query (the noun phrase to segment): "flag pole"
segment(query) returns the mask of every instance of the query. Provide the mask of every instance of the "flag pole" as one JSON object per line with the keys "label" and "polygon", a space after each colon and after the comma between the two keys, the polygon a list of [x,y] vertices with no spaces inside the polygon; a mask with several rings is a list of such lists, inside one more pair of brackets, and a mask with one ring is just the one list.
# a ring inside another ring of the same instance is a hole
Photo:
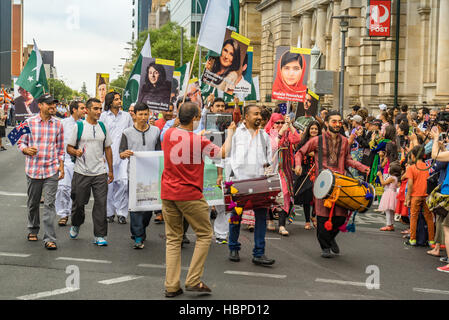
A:
{"label": "flag pole", "polygon": [[[194,54],[190,68],[188,77],[188,81],[190,81],[191,75],[193,70],[193,66],[195,61],[198,49],[199,46],[197,42]],[[187,87],[185,90],[182,104],[184,104],[187,94],[188,88],[188,84]]]}

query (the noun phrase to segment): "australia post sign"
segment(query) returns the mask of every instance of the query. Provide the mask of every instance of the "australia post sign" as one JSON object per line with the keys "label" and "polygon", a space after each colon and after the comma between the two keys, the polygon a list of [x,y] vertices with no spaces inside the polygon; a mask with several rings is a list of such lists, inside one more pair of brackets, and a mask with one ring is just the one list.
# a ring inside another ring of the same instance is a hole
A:
{"label": "australia post sign", "polygon": [[388,37],[390,36],[391,14],[391,0],[370,0],[370,11],[368,29],[369,36],[377,36]]}

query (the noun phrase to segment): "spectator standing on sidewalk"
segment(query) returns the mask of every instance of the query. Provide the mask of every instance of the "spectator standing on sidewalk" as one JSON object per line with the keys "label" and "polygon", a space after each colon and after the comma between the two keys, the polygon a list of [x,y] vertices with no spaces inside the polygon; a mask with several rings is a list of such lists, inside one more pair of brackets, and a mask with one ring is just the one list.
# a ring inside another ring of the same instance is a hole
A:
{"label": "spectator standing on sidewalk", "polygon": [[18,142],[18,147],[21,152],[26,155],[25,164],[25,169],[28,187],[27,191],[28,197],[27,205],[28,209],[28,226],[29,232],[27,237],[29,241],[37,241],[40,228],[40,214],[39,210],[41,197],[43,194],[44,200],[44,207],[42,220],[43,224],[44,232],[43,240],[47,249],[52,250],[57,249],[56,240],[56,235],[54,224],[56,215],[55,204],[55,198],[59,179],[64,179],[64,136],[63,127],[60,121],[51,115],[55,113],[55,108],[58,101],[48,94],[44,94],[37,100],[40,111],[40,113],[33,117],[26,120],[30,129],[31,133],[23,135]]}

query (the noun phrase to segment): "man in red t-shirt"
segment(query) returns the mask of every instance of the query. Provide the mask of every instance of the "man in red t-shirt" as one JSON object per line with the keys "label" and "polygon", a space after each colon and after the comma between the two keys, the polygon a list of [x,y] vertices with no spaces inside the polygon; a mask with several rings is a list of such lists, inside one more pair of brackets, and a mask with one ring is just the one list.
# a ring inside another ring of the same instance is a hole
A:
{"label": "man in red t-shirt", "polygon": [[204,264],[207,256],[213,233],[209,217],[209,207],[203,195],[204,161],[204,155],[214,159],[224,159],[230,148],[236,124],[232,123],[228,129],[228,136],[222,148],[218,147],[202,136],[192,133],[198,126],[201,116],[201,111],[198,105],[188,101],[182,105],[178,112],[179,126],[167,130],[164,136],[162,147],[164,154],[164,169],[161,180],[161,193],[163,217],[165,222],[166,242],[166,264],[165,297],[174,297],[184,293],[180,286],[181,260],[181,245],[183,237],[183,216],[192,227],[197,237],[195,248],[185,283],[186,290],[207,293],[211,291],[200,279],[204,271]]}
{"label": "man in red t-shirt", "polygon": [[169,105],[169,110],[165,112],[166,111],[162,111],[162,115],[164,116],[156,121],[155,121],[154,125],[159,128],[161,132],[165,125],[167,121],[172,120],[173,118],[174,105],[171,102]]}

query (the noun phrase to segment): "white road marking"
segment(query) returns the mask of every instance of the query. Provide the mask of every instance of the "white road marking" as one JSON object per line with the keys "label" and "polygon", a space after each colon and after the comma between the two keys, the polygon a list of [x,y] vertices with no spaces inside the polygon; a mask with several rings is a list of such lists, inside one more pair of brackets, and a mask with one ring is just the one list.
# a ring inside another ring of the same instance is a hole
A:
{"label": "white road marking", "polygon": [[259,277],[266,277],[270,278],[283,279],[287,277],[286,275],[273,274],[259,273],[252,272],[236,271],[228,270],[224,272],[225,274],[240,275],[250,276]]}
{"label": "white road marking", "polygon": [[358,282],[346,281],[330,279],[324,279],[318,278],[314,280],[317,282],[330,283],[334,284],[349,285],[357,286],[366,287],[366,283],[364,282]]}
{"label": "white road marking", "polygon": [[[165,265],[149,264],[138,264],[138,267],[153,268],[166,269],[166,265],[164,264]],[[189,268],[187,267],[181,267],[182,270],[187,270],[188,272]]]}
{"label": "white road marking", "polygon": [[85,259],[78,258],[64,257],[59,257],[55,259],[57,260],[61,260],[76,261],[83,262],[100,263],[109,264],[113,262],[111,261],[103,260]]}
{"label": "white road marking", "polygon": [[281,238],[271,237],[267,237],[264,239],[269,240],[281,240]]}
{"label": "white road marking", "polygon": [[73,292],[79,290],[79,288],[62,288],[64,289],[59,289],[51,291],[47,291],[23,296],[17,297],[17,299],[24,300],[34,300],[51,296],[63,294]]}
{"label": "white road marking", "polygon": [[426,293],[443,294],[449,295],[449,291],[439,290],[434,289],[418,288],[413,288],[413,291],[418,292]]}
{"label": "white road marking", "polygon": [[125,276],[121,277],[107,280],[98,281],[98,283],[102,284],[106,284],[107,285],[119,283],[133,280],[138,279],[144,277],[142,276]]}
{"label": "white road marking", "polygon": [[12,192],[0,191],[0,195],[7,196],[12,196],[25,197],[29,196],[25,193],[16,193]]}
{"label": "white road marking", "polygon": [[4,256],[17,257],[28,257],[32,254],[22,254],[14,253],[0,252],[0,256]]}

